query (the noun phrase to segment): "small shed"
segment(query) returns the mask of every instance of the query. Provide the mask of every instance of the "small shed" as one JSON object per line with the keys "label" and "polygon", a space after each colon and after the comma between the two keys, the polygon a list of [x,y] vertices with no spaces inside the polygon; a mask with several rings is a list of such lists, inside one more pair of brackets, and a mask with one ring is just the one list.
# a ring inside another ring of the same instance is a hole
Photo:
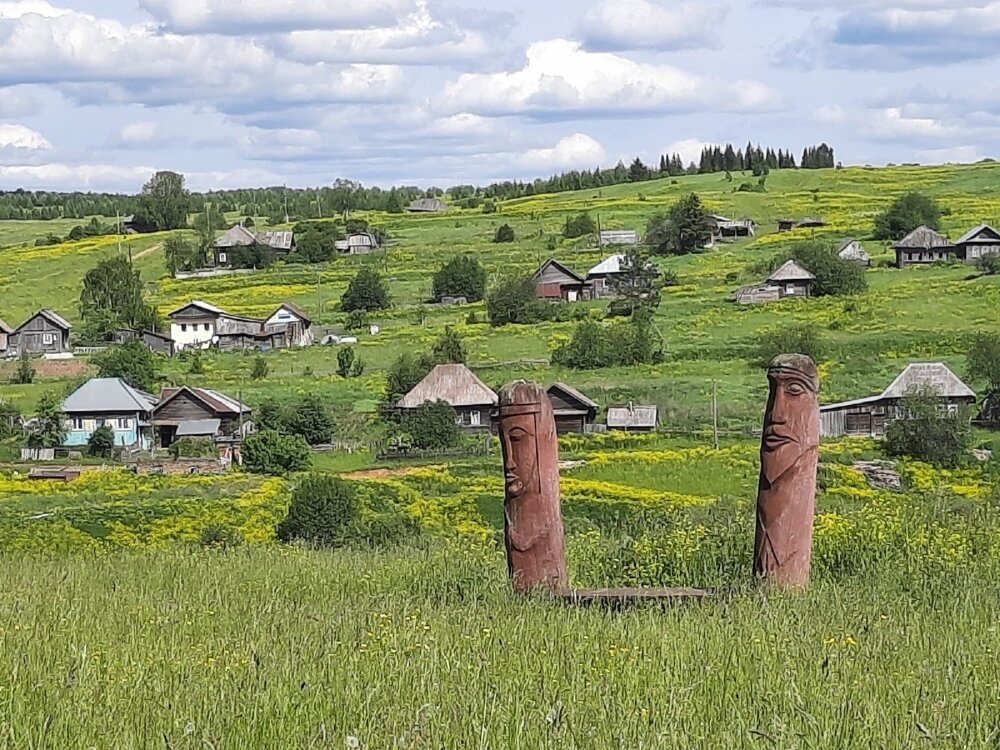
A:
{"label": "small shed", "polygon": [[152,352],[162,354],[171,358],[175,352],[174,341],[167,335],[143,329],[120,328],[114,331],[114,339],[117,344],[123,344],[132,341],[142,341]]}
{"label": "small shed", "polygon": [[586,280],[558,261],[549,258],[532,276],[532,281],[536,287],[536,293],[539,298],[549,300],[560,300],[568,302],[573,302],[589,300],[592,296],[592,289]]}
{"label": "small shed", "polygon": [[977,399],[975,392],[944,364],[939,363],[912,363],[879,395],[822,406],[820,410],[821,422],[821,434],[825,437],[853,436],[858,437],[884,437],[887,425],[892,421],[904,417],[900,409],[900,402],[914,390],[925,388],[940,395],[941,407],[951,413],[964,404],[974,404]]}
{"label": "small shed", "polygon": [[42,354],[64,353],[71,351],[69,341],[72,325],[58,314],[49,309],[42,309],[12,331],[9,337],[9,348],[19,353]]}
{"label": "small shed", "polygon": [[353,255],[361,255],[370,254],[378,250],[380,246],[378,239],[373,233],[367,232],[356,232],[351,234],[345,239],[336,242],[336,249],[341,252]]}
{"label": "small shed", "polygon": [[427,213],[444,212],[448,210],[449,206],[445,202],[438,198],[421,198],[413,201],[408,207],[407,210],[412,213]]}
{"label": "small shed", "polygon": [[443,401],[449,404],[456,412],[456,421],[459,426],[471,430],[489,430],[491,422],[491,413],[498,403],[498,395],[464,365],[460,364],[443,364],[437,366],[397,403],[397,407],[403,410],[410,410],[418,408],[428,402]]}
{"label": "small shed", "polygon": [[765,280],[768,284],[779,288],[779,298],[790,297],[811,297],[812,288],[816,277],[810,272],[799,265],[793,260],[788,260]]}
{"label": "small shed", "polygon": [[900,241],[894,246],[897,260],[897,266],[901,268],[910,265],[929,264],[948,260],[954,256],[955,246],[942,234],[926,226],[920,226]]}
{"label": "small shed", "polygon": [[796,221],[792,219],[783,218],[778,220],[777,224],[778,232],[788,232],[793,230],[796,226]]}
{"label": "small shed", "polygon": [[588,432],[595,420],[599,408],[598,404],[574,388],[563,383],[554,383],[547,391],[552,405],[558,434]]}
{"label": "small shed", "polygon": [[963,235],[955,244],[955,251],[958,258],[968,263],[974,263],[984,257],[1000,254],[1000,232],[986,224],[981,224]]}
{"label": "small shed", "polygon": [[658,425],[658,407],[654,405],[638,405],[630,403],[624,406],[617,406],[609,407],[607,413],[607,426],[609,430],[634,431],[648,432],[655,431]]}
{"label": "small shed", "polygon": [[859,264],[865,267],[870,267],[871,263],[871,259],[858,239],[847,239],[838,247],[838,256],[843,260]]}
{"label": "small shed", "polygon": [[753,219],[746,217],[734,220],[719,216],[712,216],[711,219],[714,223],[715,227],[715,235],[722,238],[730,238],[751,237],[755,236],[758,225]]}

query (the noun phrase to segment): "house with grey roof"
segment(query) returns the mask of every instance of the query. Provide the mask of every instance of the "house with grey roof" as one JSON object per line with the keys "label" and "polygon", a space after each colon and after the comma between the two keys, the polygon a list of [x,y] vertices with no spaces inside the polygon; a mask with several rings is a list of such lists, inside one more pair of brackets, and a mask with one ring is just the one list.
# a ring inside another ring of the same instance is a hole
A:
{"label": "house with grey roof", "polygon": [[608,430],[651,432],[656,430],[658,426],[658,407],[654,405],[637,405],[631,402],[624,406],[613,406],[608,408],[606,421]]}
{"label": "house with grey roof", "polygon": [[60,315],[49,309],[42,309],[12,331],[9,337],[9,346],[13,353],[19,354],[23,352],[36,355],[65,353],[71,351],[70,340],[71,324]]}
{"label": "house with grey roof", "polygon": [[735,301],[740,304],[756,304],[775,301],[789,297],[810,297],[815,280],[815,276],[793,260],[788,260],[768,277],[763,284],[745,287],[735,292]]}
{"label": "house with grey roof", "polygon": [[407,211],[414,213],[434,213],[447,211],[449,207],[445,202],[438,198],[421,198],[413,201],[407,208]]}
{"label": "house with grey roof", "polygon": [[968,232],[955,242],[955,248],[956,256],[967,263],[974,263],[982,258],[992,255],[1000,255],[1000,233],[992,227],[986,224],[981,224]]}
{"label": "house with grey roof", "polygon": [[257,232],[252,232],[241,224],[236,224],[213,241],[213,248],[216,266],[224,267],[231,266],[233,262],[233,252],[239,248],[258,246],[277,255],[284,256],[293,252],[295,248],[293,232],[285,230],[272,230]]}
{"label": "house with grey roof", "polygon": [[463,364],[441,364],[436,367],[397,403],[397,407],[404,411],[416,409],[428,402],[443,401],[449,404],[456,412],[456,423],[461,427],[472,430],[480,430],[489,429],[491,424],[491,413],[498,403],[498,395]]}
{"label": "house with grey roof", "polygon": [[602,230],[599,234],[599,246],[617,245],[618,246],[636,246],[640,244],[640,239],[637,230],[631,229],[612,229],[610,230]]}
{"label": "house with grey roof", "polygon": [[114,434],[115,445],[127,448],[149,450],[153,444],[151,417],[158,401],[155,397],[134,388],[120,378],[95,378],[88,381],[70,395],[63,403],[62,410],[65,416],[66,436],[64,445],[74,447],[86,446],[93,434],[99,427],[109,426]]}
{"label": "house with grey roof", "polygon": [[842,260],[858,264],[867,267],[871,267],[871,259],[859,240],[851,238],[842,242],[838,248],[838,257]]}
{"label": "house with grey roof", "polygon": [[940,408],[947,413],[955,413],[963,405],[971,405],[977,402],[977,394],[943,363],[910,363],[881,394],[874,396],[821,406],[821,434],[825,437],[853,436],[858,437],[884,437],[888,424],[896,419],[905,418],[900,406],[903,399],[917,391],[928,391],[937,395],[940,400]]}
{"label": "house with grey roof", "polygon": [[167,448],[177,440],[184,437],[213,439],[216,443],[238,443],[250,427],[251,407],[217,390],[184,386],[164,388],[152,416],[152,422],[162,447]]}
{"label": "house with grey roof", "polygon": [[955,246],[942,234],[926,226],[920,226],[894,245],[898,267],[902,268],[911,265],[928,264],[950,260],[954,256]]}
{"label": "house with grey roof", "polygon": [[554,417],[558,434],[590,432],[599,408],[597,403],[576,389],[564,383],[557,382],[548,388],[547,392],[553,408]]}
{"label": "house with grey roof", "polygon": [[0,357],[4,356],[7,354],[9,346],[9,338],[13,331],[6,322],[0,319]]}

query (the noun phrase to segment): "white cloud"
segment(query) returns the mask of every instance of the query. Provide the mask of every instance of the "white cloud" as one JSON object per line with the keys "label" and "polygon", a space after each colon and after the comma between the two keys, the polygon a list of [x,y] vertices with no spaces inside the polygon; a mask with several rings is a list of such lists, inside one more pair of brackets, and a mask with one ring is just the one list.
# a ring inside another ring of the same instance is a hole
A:
{"label": "white cloud", "polygon": [[401,15],[413,9],[414,0],[139,0],[139,5],[171,29],[182,33],[205,32],[236,34],[246,31],[272,32],[294,29],[327,28],[364,28],[377,25],[390,25]]}
{"label": "white cloud", "polygon": [[971,163],[981,160],[983,156],[976,145],[966,145],[935,149],[919,150],[917,156],[921,163],[938,164],[954,164]]}
{"label": "white cloud", "polygon": [[35,15],[48,18],[52,18],[71,13],[69,9],[58,8],[43,0],[14,0],[13,2],[7,1],[0,4],[0,19],[16,19],[28,15]]}
{"label": "white cloud", "polygon": [[0,88],[0,117],[10,118],[27,116],[38,112],[40,107],[36,98],[30,94],[16,87]]}
{"label": "white cloud", "polygon": [[684,139],[671,143],[661,152],[669,155],[678,154],[686,166],[692,162],[698,163],[702,152],[704,148],[717,145],[716,144],[695,139]]}
{"label": "white cloud", "polygon": [[721,36],[721,26],[728,9],[710,0],[706,1],[672,3],[667,6],[648,0],[602,0],[584,15],[579,31],[586,47],[593,50],[674,49],[717,46]]}
{"label": "white cloud", "polygon": [[426,134],[449,137],[486,136],[496,132],[496,127],[493,120],[469,113],[459,113],[448,117],[440,118],[432,122],[425,130]]}
{"label": "white cloud", "polygon": [[14,149],[35,151],[42,150],[49,150],[53,147],[50,142],[38,132],[20,124],[10,124],[0,123],[0,149]]}
{"label": "white cloud", "polygon": [[156,170],[152,167],[140,166],[127,167],[103,164],[89,164],[73,165],[62,163],[49,163],[41,165],[0,166],[0,180],[26,187],[35,187],[47,189],[98,190],[104,189],[117,190],[128,184],[137,190]]}
{"label": "white cloud", "polygon": [[639,63],[617,54],[584,52],[579,43],[561,39],[534,43],[528,48],[526,65],[519,71],[484,74],[464,74],[446,86],[438,101],[439,106],[446,112],[469,112],[485,115],[523,114],[553,118],[582,114],[629,117],[636,114],[709,109],[720,111],[749,111],[770,108],[778,101],[777,94],[765,85],[746,81],[721,82],[705,79],[672,66]]}
{"label": "white cloud", "polygon": [[291,128],[267,129],[251,128],[239,139],[239,151],[246,158],[257,160],[288,160],[308,158],[324,150],[324,140],[320,133],[312,129]]}
{"label": "white cloud", "polygon": [[416,9],[391,27],[348,30],[331,30],[315,29],[292,31],[279,45],[290,58],[310,62],[344,62],[382,64],[446,64],[460,62],[477,62],[496,56],[497,52],[491,39],[485,32],[461,28],[456,22],[436,19],[430,11],[427,0],[416,0]]}
{"label": "white cloud", "polygon": [[99,18],[83,13],[71,12],[53,17],[27,14],[0,22],[0,84],[33,82],[54,85],[67,95],[94,102],[114,100],[155,105],[200,102],[227,112],[246,112],[278,105],[314,102],[380,101],[399,96],[403,86],[402,70],[389,66],[355,65],[306,65],[282,59],[257,42],[232,37],[163,35],[147,25],[127,26],[116,20]]}
{"label": "white cloud", "polygon": [[138,146],[147,145],[156,142],[160,134],[159,125],[153,121],[140,121],[125,125],[120,131],[118,139],[121,145],[130,146]]}
{"label": "white cloud", "polygon": [[607,161],[607,153],[600,143],[586,134],[577,133],[563,138],[554,147],[533,149],[526,151],[517,158],[517,163],[525,168],[547,171],[590,167]]}
{"label": "white cloud", "polygon": [[951,138],[962,132],[959,127],[933,117],[921,116],[902,107],[893,107],[881,109],[851,111],[836,105],[827,105],[816,111],[816,119],[825,123],[848,126],[870,139],[892,141],[903,139],[917,142],[947,138]]}

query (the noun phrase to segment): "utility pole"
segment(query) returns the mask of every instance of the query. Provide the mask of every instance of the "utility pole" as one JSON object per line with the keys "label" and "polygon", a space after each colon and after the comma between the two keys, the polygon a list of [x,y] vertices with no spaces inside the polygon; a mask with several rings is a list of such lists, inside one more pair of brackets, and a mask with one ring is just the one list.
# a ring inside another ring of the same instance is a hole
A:
{"label": "utility pole", "polygon": [[713,427],[713,445],[715,450],[719,451],[718,411],[717,386],[717,381],[713,379],[712,407]]}
{"label": "utility pole", "polygon": [[121,236],[122,238],[122,224],[120,215],[120,211],[116,207],[116,218],[118,241],[118,254],[121,255],[122,249]]}
{"label": "utility pole", "polygon": [[318,218],[322,220],[323,216],[321,202],[321,197],[320,188],[317,188],[316,199],[317,204]]}
{"label": "utility pole", "polygon": [[289,223],[289,218],[287,200],[287,185],[284,188],[284,223]]}

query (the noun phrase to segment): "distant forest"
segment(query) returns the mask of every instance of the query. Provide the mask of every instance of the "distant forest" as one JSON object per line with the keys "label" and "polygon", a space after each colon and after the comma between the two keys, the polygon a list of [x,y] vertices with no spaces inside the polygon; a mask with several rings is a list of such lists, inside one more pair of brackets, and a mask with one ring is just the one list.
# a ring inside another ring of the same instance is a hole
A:
{"label": "distant forest", "polygon": [[[487,186],[457,185],[448,188],[404,186],[385,189],[374,187],[367,188],[356,182],[338,179],[329,187],[301,189],[280,187],[215,191],[188,194],[190,214],[202,211],[207,203],[224,212],[238,212],[250,217],[266,218],[272,223],[335,216],[354,210],[373,210],[401,213],[409,203],[418,198],[448,196],[454,206],[492,211],[495,201],[573,190],[590,189],[688,174],[751,172],[756,176],[766,175],[770,170],[831,168],[835,166],[834,149],[826,144],[806,148],[797,164],[791,151],[748,145],[738,150],[731,145],[705,147],[698,163],[684,164],[679,154],[663,154],[658,164],[648,165],[637,157],[628,167],[620,161],[614,168],[565,172],[547,179],[537,179],[532,182],[512,181],[497,182]],[[140,195],[99,193],[30,191],[19,189],[12,191],[0,191],[0,220],[40,220],[135,214],[140,208]]]}

